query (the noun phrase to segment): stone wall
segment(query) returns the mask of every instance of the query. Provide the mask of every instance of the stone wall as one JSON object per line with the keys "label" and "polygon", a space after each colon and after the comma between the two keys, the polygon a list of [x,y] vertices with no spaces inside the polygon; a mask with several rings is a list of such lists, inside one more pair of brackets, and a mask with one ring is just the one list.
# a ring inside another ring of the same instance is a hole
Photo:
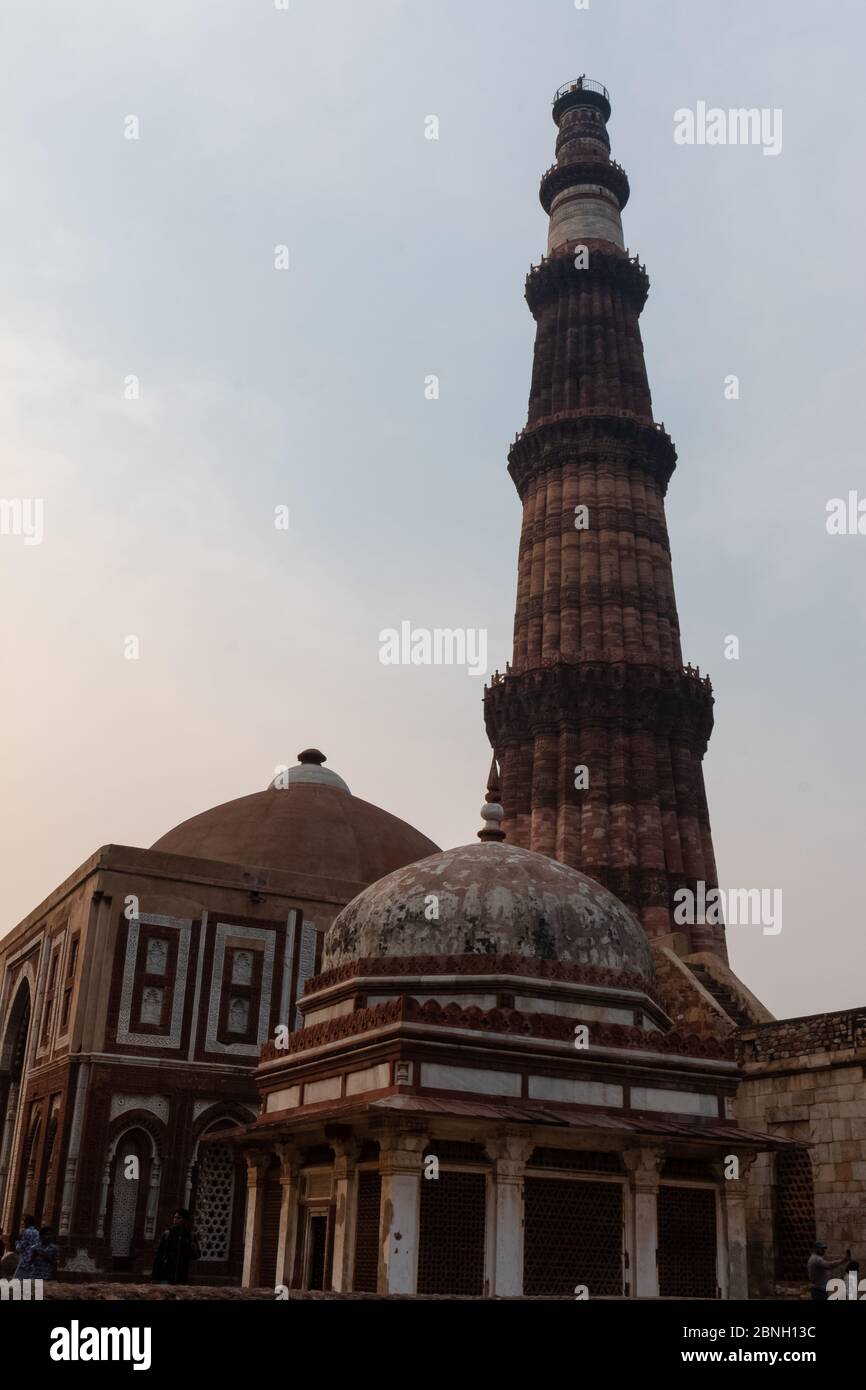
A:
{"label": "stone wall", "polygon": [[[742,1030],[738,1036],[738,1058],[744,1074],[736,1099],[736,1119],[745,1127],[808,1144],[814,1179],[816,1236],[829,1244],[831,1256],[850,1246],[855,1258],[866,1263],[866,1008],[773,1022]],[[761,1154],[749,1176],[748,1220],[750,1235],[749,1259],[753,1294],[772,1294],[777,1288],[774,1253],[774,1160]]]}

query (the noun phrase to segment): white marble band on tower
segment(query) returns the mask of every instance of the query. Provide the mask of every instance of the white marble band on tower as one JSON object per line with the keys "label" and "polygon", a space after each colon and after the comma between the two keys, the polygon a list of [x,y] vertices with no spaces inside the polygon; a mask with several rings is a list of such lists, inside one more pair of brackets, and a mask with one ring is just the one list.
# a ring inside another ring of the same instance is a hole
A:
{"label": "white marble band on tower", "polygon": [[578,184],[565,190],[554,199],[551,211],[547,249],[548,256],[559,246],[567,242],[594,239],[610,241],[621,249],[625,248],[619,205],[614,193],[598,185]]}

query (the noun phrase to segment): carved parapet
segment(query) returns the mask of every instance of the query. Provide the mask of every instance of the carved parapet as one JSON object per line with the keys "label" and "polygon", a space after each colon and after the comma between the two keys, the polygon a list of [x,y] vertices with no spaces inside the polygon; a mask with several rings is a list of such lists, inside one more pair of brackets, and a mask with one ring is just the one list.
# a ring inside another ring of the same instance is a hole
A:
{"label": "carved parapet", "polygon": [[[644,266],[635,258],[631,258],[610,243],[598,243],[589,237],[582,242],[572,241],[557,248],[555,253],[530,269],[525,283],[525,299],[534,318],[543,306],[562,292],[600,281],[620,290],[637,313],[641,312],[648,296],[650,281]],[[585,267],[578,269],[575,264],[578,247],[586,247],[588,254]]]}
{"label": "carved parapet", "polygon": [[663,496],[676,465],[676,451],[670,437],[650,420],[625,410],[615,411],[605,407],[592,407],[578,410],[562,411],[536,420],[517,436],[509,452],[509,472],[521,497],[531,478],[569,460],[597,461],[601,457],[647,473],[655,480]]}
{"label": "carved parapet", "polygon": [[554,199],[563,190],[583,184],[595,184],[607,188],[617,199],[621,210],[626,206],[630,192],[628,178],[623,168],[617,163],[607,158],[589,156],[562,164],[555,164],[546,170],[541,180],[539,195],[543,209],[549,216]]}
{"label": "carved parapet", "polygon": [[[528,1037],[556,1042],[573,1042],[574,1019],[554,1014],[526,1012],[511,1008],[482,1009],[477,1006],[462,1007],[454,1001],[444,1006],[431,998],[423,1002],[411,996],[401,995],[391,1000],[310,1026],[290,1036],[288,1052],[294,1054],[397,1023],[414,1023],[437,1027]],[[733,1060],[733,1041],[674,1030],[666,1033],[622,1024],[594,1022],[590,1025],[590,1047],[634,1050],[714,1060]],[[575,1017],[579,1016],[579,1003],[575,1002]]]}
{"label": "carved parapet", "polygon": [[583,724],[603,722],[615,728],[666,736],[676,735],[677,742],[687,744],[696,755],[703,757],[713,725],[713,695],[709,679],[682,671],[661,669],[641,664],[591,662],[559,663],[510,675],[484,691],[484,705],[487,734],[497,752],[505,744],[543,734],[556,734],[567,728],[578,732]]}

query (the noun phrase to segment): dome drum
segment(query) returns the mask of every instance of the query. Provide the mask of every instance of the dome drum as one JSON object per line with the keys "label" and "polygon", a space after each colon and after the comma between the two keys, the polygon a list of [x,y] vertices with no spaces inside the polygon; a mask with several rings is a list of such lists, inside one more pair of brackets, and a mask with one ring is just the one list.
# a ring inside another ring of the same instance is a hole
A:
{"label": "dome drum", "polygon": [[470,1008],[487,1012],[505,1009],[572,1019],[634,1027],[648,1031],[667,1031],[673,1024],[645,980],[638,974],[512,955],[470,955],[435,957],[431,956],[370,958],[347,962],[308,980],[299,1006],[306,1027],[344,1015],[354,1009],[377,1006],[401,998],[447,1007]]}

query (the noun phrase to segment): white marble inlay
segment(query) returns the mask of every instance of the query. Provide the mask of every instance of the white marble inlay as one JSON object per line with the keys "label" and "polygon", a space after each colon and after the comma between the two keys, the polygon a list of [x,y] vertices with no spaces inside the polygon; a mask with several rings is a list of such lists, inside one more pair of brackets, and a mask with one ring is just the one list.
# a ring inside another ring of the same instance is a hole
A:
{"label": "white marble inlay", "polygon": [[110,1121],[114,1120],[117,1116],[132,1110],[144,1110],[153,1114],[164,1123],[168,1124],[170,1103],[168,1096],[155,1094],[149,1095],[122,1093],[116,1093],[111,1097],[109,1117]]}
{"label": "white marble inlay", "polygon": [[[180,1046],[188,964],[191,941],[191,920],[153,914],[142,914],[129,922],[117,1032],[118,1043],[154,1048],[175,1049]],[[135,983],[136,962],[141,925],[155,925],[179,931],[177,964],[170,1025],[168,1034],[142,1034],[130,1030],[130,1015]]]}
{"label": "white marble inlay", "polygon": [[[311,922],[304,920],[301,929],[301,937],[299,953],[299,964],[297,986],[297,999],[302,998],[304,991],[304,983],[315,973],[315,963],[317,940],[315,925]],[[303,1016],[300,1010],[296,1008],[294,1028],[296,1032],[304,1027]]]}
{"label": "white marble inlay", "polygon": [[712,1094],[632,1086],[631,1091],[631,1107],[636,1110],[647,1110],[712,1117],[718,1117],[718,1106],[717,1097]]}
{"label": "white marble inlay", "polygon": [[[264,1042],[268,1036],[267,1028],[270,1008],[275,952],[275,932],[260,928],[239,926],[220,921],[216,927],[205,1048],[208,1052],[257,1057]],[[257,1038],[256,1043],[224,1043],[218,1040],[217,1035],[221,997],[226,941],[229,937],[261,942],[264,946]]]}
{"label": "white marble inlay", "polygon": [[528,1084],[529,1098],[566,1103],[618,1107],[623,1105],[623,1089],[620,1085],[562,1077],[541,1076],[531,1075]]}
{"label": "white marble inlay", "polygon": [[492,1070],[471,1068],[442,1064],[421,1063],[421,1087],[514,1097],[519,1097],[521,1093],[521,1078],[519,1074]]}

